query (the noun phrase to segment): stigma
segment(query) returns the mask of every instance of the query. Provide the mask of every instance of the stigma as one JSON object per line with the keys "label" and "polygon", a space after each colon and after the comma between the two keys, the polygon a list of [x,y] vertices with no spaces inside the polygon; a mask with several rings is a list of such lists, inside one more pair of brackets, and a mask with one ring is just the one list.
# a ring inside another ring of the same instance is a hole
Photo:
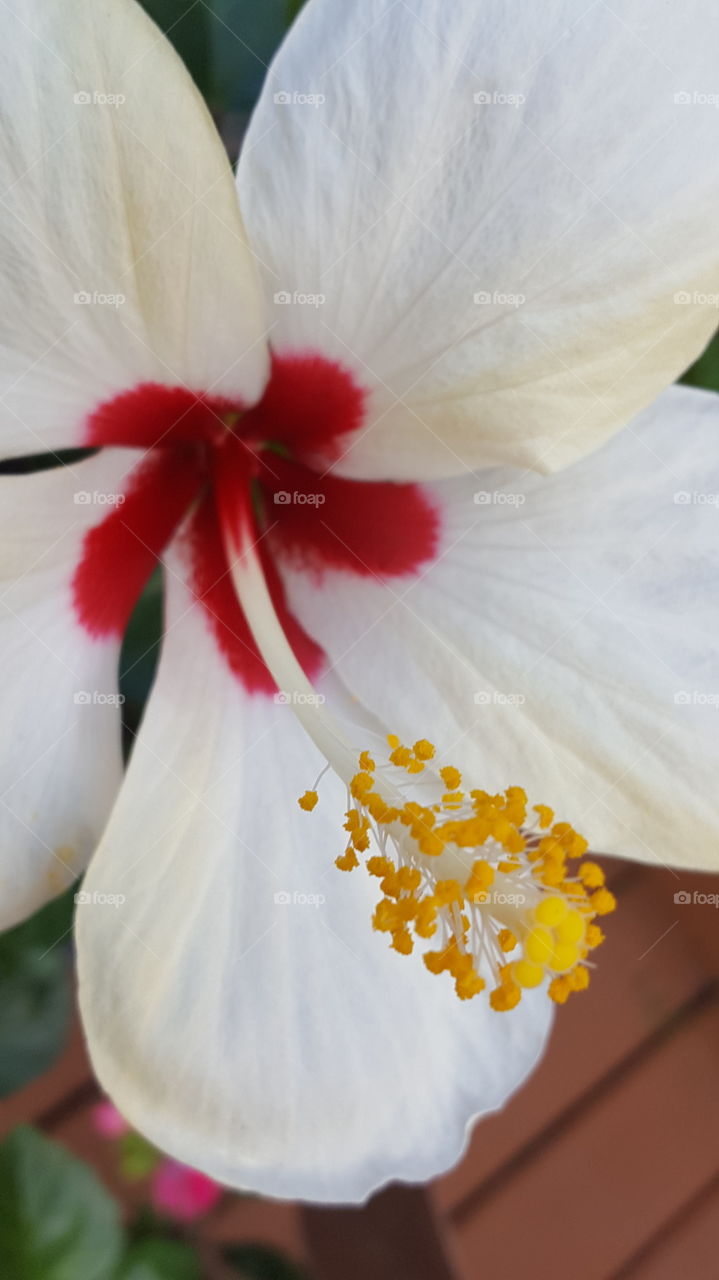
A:
{"label": "stigma", "polygon": [[[526,990],[543,987],[550,999],[560,1004],[589,985],[592,963],[589,957],[605,938],[597,920],[616,909],[615,897],[606,887],[602,867],[587,857],[588,841],[541,803],[529,810],[525,790],[511,785],[502,795],[465,787],[460,771],[452,765],[434,769],[435,747],[425,738],[408,747],[390,734],[380,763],[367,751],[360,752],[349,785],[345,817],[346,849],[335,859],[338,870],[352,873],[364,862],[366,872],[378,881],[378,900],[372,920],[373,929],[388,936],[391,948],[405,957],[420,949],[428,972],[453,983],[457,997],[465,1001],[484,993],[495,1012],[507,1012],[518,1006]],[[307,791],[299,800],[300,808],[311,813],[318,801],[317,791]]]}

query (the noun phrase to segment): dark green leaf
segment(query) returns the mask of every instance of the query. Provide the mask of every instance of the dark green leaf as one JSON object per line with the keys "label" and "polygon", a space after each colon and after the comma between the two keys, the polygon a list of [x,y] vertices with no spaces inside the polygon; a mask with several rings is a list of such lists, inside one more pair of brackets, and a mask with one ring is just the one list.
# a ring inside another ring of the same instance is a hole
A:
{"label": "dark green leaf", "polygon": [[67,1036],[72,1001],[68,950],[73,916],[73,893],[72,889],[19,926],[0,935],[0,1097],[7,1096],[50,1067],[62,1050]]}
{"label": "dark green leaf", "polygon": [[3,1280],[108,1280],[117,1266],[122,1249],[122,1237],[117,1206],[101,1186],[91,1169],[32,1129],[19,1127],[0,1146],[0,1275]]}
{"label": "dark green leaf", "polygon": [[159,1238],[144,1240],[132,1246],[123,1260],[115,1280],[201,1280],[201,1274],[197,1257],[190,1248],[178,1242]]}
{"label": "dark green leaf", "polygon": [[143,0],[143,7],[168,37],[185,63],[196,84],[206,99],[213,101],[211,31],[213,20],[210,9],[204,3],[188,4],[187,0]]}
{"label": "dark green leaf", "polygon": [[719,336],[715,338],[705,352],[681,380],[690,385],[706,388],[719,392]]}
{"label": "dark green leaf", "polygon": [[262,0],[261,5],[255,0],[213,0],[212,7],[214,16],[211,25],[216,97],[222,109],[247,114],[253,107],[265,78],[268,65],[285,33],[289,19],[287,7],[288,0]]}
{"label": "dark green leaf", "polygon": [[225,1250],[225,1256],[228,1262],[237,1267],[244,1280],[311,1280],[307,1272],[276,1251],[259,1245],[236,1245]]}
{"label": "dark green leaf", "polygon": [[159,656],[163,625],[163,581],[161,572],[157,570],[149,581],[134,610],[124,637],[120,660],[120,691],[125,699],[123,712],[130,745],[137,730],[148,695],[154,679]]}

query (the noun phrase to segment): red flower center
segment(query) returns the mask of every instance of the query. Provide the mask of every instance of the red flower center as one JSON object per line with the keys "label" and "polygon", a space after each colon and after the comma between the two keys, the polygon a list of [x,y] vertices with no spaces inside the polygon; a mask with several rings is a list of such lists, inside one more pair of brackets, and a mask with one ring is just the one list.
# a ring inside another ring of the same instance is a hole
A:
{"label": "red flower center", "polygon": [[436,554],[439,518],[425,491],[412,484],[352,481],[335,476],[328,469],[342,454],[365,419],[365,393],[341,365],[316,355],[273,357],[271,376],[261,401],[252,408],[212,395],[198,395],[180,387],[142,384],[99,406],[88,422],[86,441],[90,446],[120,446],[145,449],[146,458],[129,476],[122,503],[88,532],[73,585],[76,611],[84,627],[94,635],[122,634],[139,595],[164,548],[179,528],[190,558],[190,588],[203,608],[224,658],[250,691],[273,692],[275,687],[254,642],[231,582],[211,476],[227,448],[250,453],[251,492],[238,493],[238,503],[252,510],[253,529],[274,603],[290,644],[310,677],[317,676],[324,655],[287,609],[278,566],[284,563],[303,569],[319,581],[329,569],[377,579],[414,574]]}

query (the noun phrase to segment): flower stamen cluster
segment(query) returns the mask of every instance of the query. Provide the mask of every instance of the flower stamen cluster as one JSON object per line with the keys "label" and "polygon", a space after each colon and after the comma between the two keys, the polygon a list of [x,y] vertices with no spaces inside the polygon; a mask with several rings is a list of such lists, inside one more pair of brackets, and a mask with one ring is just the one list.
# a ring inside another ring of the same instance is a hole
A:
{"label": "flower stamen cluster", "polygon": [[[348,789],[348,807],[345,815],[346,849],[335,861],[339,870],[353,872],[363,856],[368,873],[379,880],[380,898],[372,919],[374,929],[390,936],[392,949],[407,956],[431,939],[434,945],[424,949],[424,962],[430,973],[450,975],[458,998],[468,1000],[488,989],[491,1008],[504,1013],[519,1005],[524,991],[545,985],[549,997],[559,1004],[590,984],[589,955],[605,938],[596,920],[616,909],[600,865],[585,857],[589,844],[569,823],[555,821],[553,810],[539,803],[528,816],[526,792],[516,785],[497,795],[478,789],[464,790],[461,771],[449,764],[436,771],[430,767],[436,748],[425,738],[408,747],[395,735],[388,735],[388,761],[378,766],[368,751],[362,751]],[[300,798],[300,806],[309,812],[319,800],[314,790]],[[420,799],[422,785],[433,794]]]}

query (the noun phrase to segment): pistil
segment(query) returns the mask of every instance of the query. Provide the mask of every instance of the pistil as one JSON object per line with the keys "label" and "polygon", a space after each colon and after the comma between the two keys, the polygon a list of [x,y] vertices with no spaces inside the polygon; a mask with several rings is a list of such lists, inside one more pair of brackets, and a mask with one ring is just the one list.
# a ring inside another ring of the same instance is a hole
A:
{"label": "pistil", "polygon": [[[372,921],[374,929],[389,936],[393,950],[408,956],[420,945],[428,971],[449,976],[460,999],[470,999],[490,987],[489,1001],[495,1011],[508,1011],[518,1005],[524,991],[545,985],[549,996],[559,1004],[590,983],[589,955],[604,939],[596,920],[616,906],[598,863],[586,858],[588,843],[567,822],[557,822],[547,805],[537,804],[529,815],[524,789],[513,785],[497,796],[480,789],[465,789],[460,771],[452,765],[434,766],[435,748],[427,738],[418,739],[411,748],[389,734],[380,763],[378,751],[354,747],[307,677],[289,645],[274,608],[257,549],[258,534],[250,496],[252,461],[229,447],[216,480],[219,510],[234,588],[263,659],[312,741],[347,787],[346,848],[335,860],[339,871],[353,872],[364,858],[367,872],[379,881],[380,897]],[[310,814],[320,798],[313,788],[298,799],[300,807]]]}

